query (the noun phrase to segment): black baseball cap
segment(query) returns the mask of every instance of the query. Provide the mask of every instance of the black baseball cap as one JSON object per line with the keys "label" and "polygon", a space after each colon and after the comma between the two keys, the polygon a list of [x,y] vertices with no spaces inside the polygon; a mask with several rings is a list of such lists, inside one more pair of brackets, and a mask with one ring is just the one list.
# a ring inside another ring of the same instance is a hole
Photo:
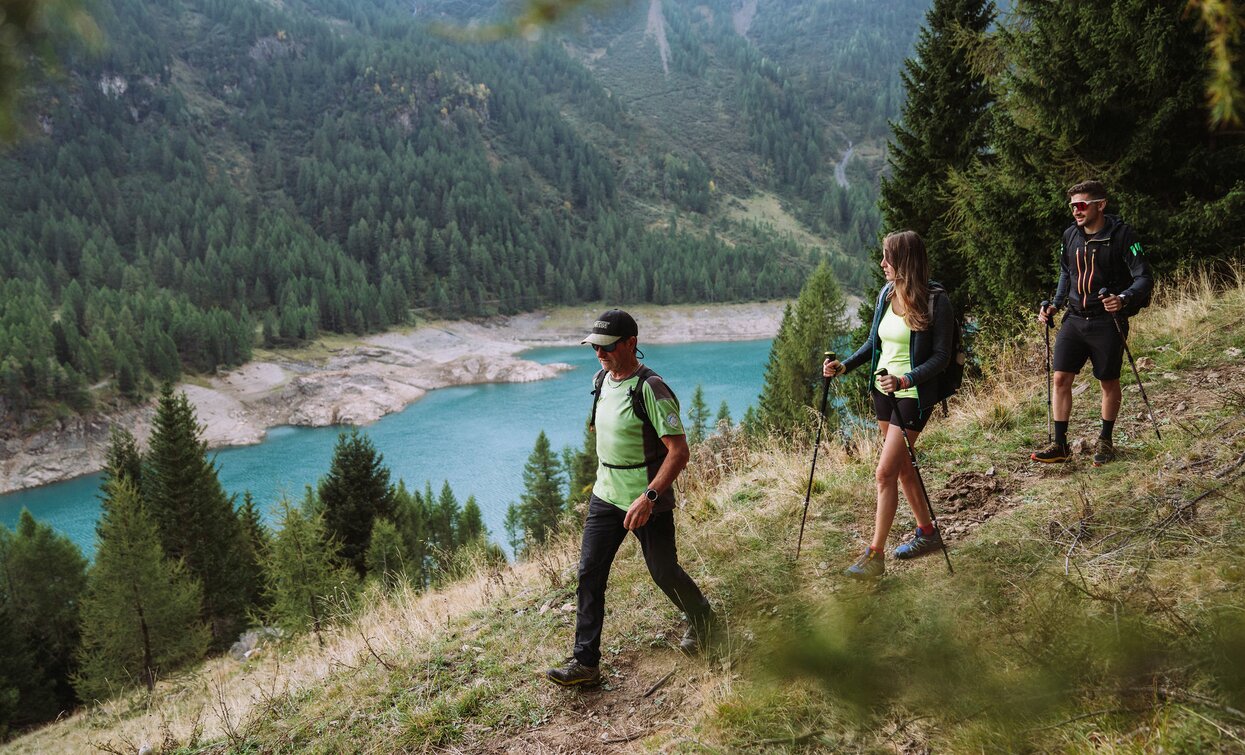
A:
{"label": "black baseball cap", "polygon": [[594,323],[591,333],[580,344],[593,344],[601,346],[608,346],[623,338],[638,336],[638,328],[636,322],[627,312],[617,309],[613,309],[602,313]]}

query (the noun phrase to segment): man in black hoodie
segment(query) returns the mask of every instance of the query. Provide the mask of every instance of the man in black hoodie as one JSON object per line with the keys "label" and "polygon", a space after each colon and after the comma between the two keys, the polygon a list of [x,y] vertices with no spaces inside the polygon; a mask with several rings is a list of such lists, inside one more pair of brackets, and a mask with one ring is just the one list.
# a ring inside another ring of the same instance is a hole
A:
{"label": "man in black hoodie", "polygon": [[[1053,305],[1042,309],[1037,318],[1044,324],[1052,323],[1056,310],[1068,305],[1055,344],[1052,407],[1054,437],[1052,446],[1030,455],[1033,461],[1052,463],[1066,462],[1070,457],[1067,437],[1074,379],[1088,359],[1101,386],[1102,427],[1093,458],[1094,466],[1100,466],[1114,457],[1112,431],[1121,403],[1120,378],[1124,344],[1112,317],[1118,318],[1124,337],[1128,332],[1127,318],[1147,304],[1153,284],[1151,272],[1133,230],[1117,216],[1106,214],[1107,196],[1104,184],[1090,179],[1068,189],[1069,204],[1075,222],[1063,234],[1059,281]],[[1098,292],[1105,287],[1109,293],[1102,297]]]}

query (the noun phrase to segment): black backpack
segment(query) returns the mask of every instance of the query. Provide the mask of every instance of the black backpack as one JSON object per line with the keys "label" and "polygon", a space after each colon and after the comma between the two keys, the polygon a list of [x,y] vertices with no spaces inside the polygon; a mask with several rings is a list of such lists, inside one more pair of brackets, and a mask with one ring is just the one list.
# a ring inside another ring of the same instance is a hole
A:
{"label": "black backpack", "polygon": [[947,365],[937,376],[937,393],[936,400],[941,402],[944,410],[944,417],[948,412],[947,399],[958,391],[962,385],[968,357],[964,332],[965,324],[958,315],[948,290],[939,283],[931,281],[929,300],[931,323],[934,316],[934,306],[936,294],[940,292],[946,294],[952,309],[953,328],[951,352],[951,357]]}
{"label": "black backpack", "polygon": [[[643,384],[653,377],[661,377],[647,366],[641,365],[635,376],[639,378],[635,387],[629,389],[629,397],[631,401],[634,413],[640,418],[646,428],[656,432],[643,400],[642,389]],[[589,421],[589,427],[595,428],[595,419],[600,392],[606,375],[606,370],[602,369],[597,372],[594,378],[593,401]],[[672,389],[670,389],[671,395],[678,401]]]}

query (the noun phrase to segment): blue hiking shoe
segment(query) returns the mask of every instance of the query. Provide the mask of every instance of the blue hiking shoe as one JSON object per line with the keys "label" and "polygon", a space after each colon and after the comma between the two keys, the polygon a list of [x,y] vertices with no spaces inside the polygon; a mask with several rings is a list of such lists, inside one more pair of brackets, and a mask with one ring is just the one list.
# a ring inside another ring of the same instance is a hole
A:
{"label": "blue hiking shoe", "polygon": [[882,553],[871,548],[867,548],[863,555],[851,566],[846,569],[844,573],[848,576],[860,580],[874,580],[882,577],[885,573],[884,557]]}
{"label": "blue hiking shoe", "polygon": [[895,548],[892,554],[894,558],[901,560],[910,560],[929,554],[942,548],[943,542],[939,529],[933,528],[927,533],[919,526],[912,540],[902,544]]}

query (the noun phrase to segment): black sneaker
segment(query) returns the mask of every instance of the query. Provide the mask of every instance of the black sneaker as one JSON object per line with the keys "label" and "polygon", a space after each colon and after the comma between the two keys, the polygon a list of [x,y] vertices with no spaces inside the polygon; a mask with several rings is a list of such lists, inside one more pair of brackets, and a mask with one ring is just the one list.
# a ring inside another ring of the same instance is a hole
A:
{"label": "black sneaker", "polygon": [[943,541],[938,528],[932,528],[929,533],[924,533],[919,526],[912,540],[895,548],[892,554],[894,558],[901,560],[908,560],[918,558],[943,548]]}
{"label": "black sneaker", "polygon": [[1054,443],[1047,448],[1031,454],[1031,460],[1044,463],[1063,463],[1070,460],[1072,455],[1069,446],[1065,444]]}
{"label": "black sneaker", "polygon": [[1097,442],[1093,458],[1093,465],[1096,467],[1102,466],[1115,458],[1115,450],[1112,441],[1105,438],[1100,437]]}
{"label": "black sneaker", "polygon": [[572,656],[564,667],[548,669],[546,673],[547,678],[559,685],[564,687],[577,686],[594,686],[600,683],[602,679],[599,667],[583,665]]}

